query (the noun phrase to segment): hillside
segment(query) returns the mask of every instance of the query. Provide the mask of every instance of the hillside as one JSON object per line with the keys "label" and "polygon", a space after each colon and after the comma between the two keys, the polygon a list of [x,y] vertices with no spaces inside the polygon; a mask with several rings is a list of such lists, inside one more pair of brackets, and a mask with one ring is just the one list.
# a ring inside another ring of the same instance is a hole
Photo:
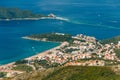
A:
{"label": "hillside", "polygon": [[6,8],[0,7],[0,19],[7,19],[20,18],[39,18],[44,16],[46,15],[40,14],[35,14],[28,10],[22,10],[18,8]]}
{"label": "hillside", "polygon": [[120,76],[116,75],[111,69],[110,67],[94,67],[90,66],[92,67],[80,66],[69,66],[65,67],[58,68],[52,69],[54,68],[43,71],[39,72],[41,71],[38,71],[30,73],[22,74],[20,77],[20,75],[16,77],[13,79],[4,79],[7,80],[120,80]]}
{"label": "hillside", "polygon": [[67,66],[69,67],[65,67],[53,72],[53,73],[49,75],[45,78],[42,80],[58,80],[56,79],[63,80],[120,80],[120,76],[119,78],[115,73],[110,70],[110,68],[106,67],[89,67],[75,66]]}
{"label": "hillside", "polygon": [[119,40],[120,42],[120,36],[117,36],[112,38],[101,40],[102,45],[103,44],[105,44],[116,43],[114,44],[118,43]]}

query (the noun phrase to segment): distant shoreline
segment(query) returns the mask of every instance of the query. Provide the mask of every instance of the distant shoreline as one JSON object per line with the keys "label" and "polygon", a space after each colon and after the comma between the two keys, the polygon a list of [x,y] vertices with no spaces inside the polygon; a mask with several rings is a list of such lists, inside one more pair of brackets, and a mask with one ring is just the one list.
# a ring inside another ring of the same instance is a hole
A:
{"label": "distant shoreline", "polygon": [[53,19],[50,17],[41,17],[39,18],[18,18],[6,19],[0,19],[0,21],[6,21],[19,20],[34,20],[47,19]]}
{"label": "distant shoreline", "polygon": [[51,17],[47,16],[49,17],[45,17],[35,18],[18,18],[6,19],[0,19],[0,21],[11,21],[20,20],[18,21],[27,20],[36,20],[49,19],[54,19],[58,20],[69,21],[68,19],[60,17]]}

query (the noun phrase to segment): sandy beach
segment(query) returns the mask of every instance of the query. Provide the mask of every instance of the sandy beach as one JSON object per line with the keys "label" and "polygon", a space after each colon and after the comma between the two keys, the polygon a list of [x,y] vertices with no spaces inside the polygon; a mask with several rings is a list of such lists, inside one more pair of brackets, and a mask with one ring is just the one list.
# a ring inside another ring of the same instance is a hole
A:
{"label": "sandy beach", "polygon": [[37,54],[30,57],[24,59],[31,60],[39,57],[43,57],[49,54],[49,52],[54,50],[60,47],[60,45],[58,46],[53,48],[45,51]]}
{"label": "sandy beach", "polygon": [[[49,54],[49,52],[54,50],[60,47],[62,43],[60,45],[50,49],[39,53],[30,57],[24,59],[29,59],[30,60],[34,59],[38,57],[43,57]],[[53,41],[46,41],[39,39],[35,38],[31,38],[26,36],[21,38],[25,39],[38,41],[51,42]],[[61,42],[57,42],[55,43],[59,43]]]}

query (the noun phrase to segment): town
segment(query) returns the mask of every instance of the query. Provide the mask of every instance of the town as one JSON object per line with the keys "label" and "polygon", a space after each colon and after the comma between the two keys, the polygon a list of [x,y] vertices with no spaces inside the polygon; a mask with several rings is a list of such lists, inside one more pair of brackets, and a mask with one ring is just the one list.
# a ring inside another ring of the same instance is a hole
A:
{"label": "town", "polygon": [[[119,67],[120,60],[118,56],[116,54],[115,49],[120,49],[120,42],[119,40],[117,44],[112,43],[108,44],[103,44],[101,43],[94,37],[87,36],[82,34],[79,34],[75,36],[71,36],[72,41],[64,41],[60,42],[60,45],[52,49],[48,50],[44,52],[39,55],[40,54],[27,58],[26,58],[22,60],[17,61],[9,65],[5,66],[0,66],[0,70],[1,72],[5,72],[7,73],[6,77],[9,77],[14,76],[18,74],[24,73],[24,71],[21,71],[14,68],[20,65],[18,64],[23,64],[31,67],[33,71],[34,70],[39,70],[53,67],[62,66],[72,66],[76,65],[81,66],[101,66],[118,65]],[[54,35],[63,36],[66,34],[60,33],[54,33]],[[44,39],[39,39],[27,36],[26,39],[32,39],[42,40]],[[45,41],[50,40],[45,37],[46,40],[43,41]]]}

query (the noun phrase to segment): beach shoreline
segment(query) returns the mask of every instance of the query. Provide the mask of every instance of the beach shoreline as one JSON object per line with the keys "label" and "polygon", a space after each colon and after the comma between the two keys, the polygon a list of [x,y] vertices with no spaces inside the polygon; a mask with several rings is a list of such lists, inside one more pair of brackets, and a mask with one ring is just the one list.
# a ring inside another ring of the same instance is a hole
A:
{"label": "beach shoreline", "polygon": [[30,59],[28,60],[32,59],[30,60],[40,57],[44,57],[50,53],[48,52],[50,52],[60,47],[62,45],[58,45],[58,46],[52,48],[39,53],[35,55],[31,56],[27,58],[23,58],[27,60]]}
{"label": "beach shoreline", "polygon": [[[42,52],[40,52],[32,56],[24,58],[22,59],[32,59],[40,56],[43,57],[49,54],[47,53],[57,48],[59,48],[62,43],[58,42],[54,42],[55,43],[59,43],[61,44],[57,46],[50,49],[46,50]],[[38,41],[47,42],[51,42],[53,41],[46,41],[39,39],[35,38],[31,38],[26,36],[25,37],[21,37],[22,39],[31,40]],[[6,66],[6,67],[12,65],[10,66],[14,65],[15,61],[5,64],[0,64],[0,68]]]}
{"label": "beach shoreline", "polygon": [[[24,58],[22,59],[28,60],[32,60],[38,57],[43,57],[49,54],[49,52],[54,50],[60,47],[61,45],[61,44],[57,46],[50,49],[44,51],[36,54],[32,56]],[[0,72],[5,72],[5,71],[1,69],[6,68],[6,71],[10,70],[10,66],[11,67],[13,67],[15,63],[15,62],[16,61],[5,64],[2,65],[1,63],[0,68]],[[32,40],[34,39],[29,39]],[[8,67],[9,69],[7,69]],[[39,39],[39,41],[40,41],[40,40]]]}

